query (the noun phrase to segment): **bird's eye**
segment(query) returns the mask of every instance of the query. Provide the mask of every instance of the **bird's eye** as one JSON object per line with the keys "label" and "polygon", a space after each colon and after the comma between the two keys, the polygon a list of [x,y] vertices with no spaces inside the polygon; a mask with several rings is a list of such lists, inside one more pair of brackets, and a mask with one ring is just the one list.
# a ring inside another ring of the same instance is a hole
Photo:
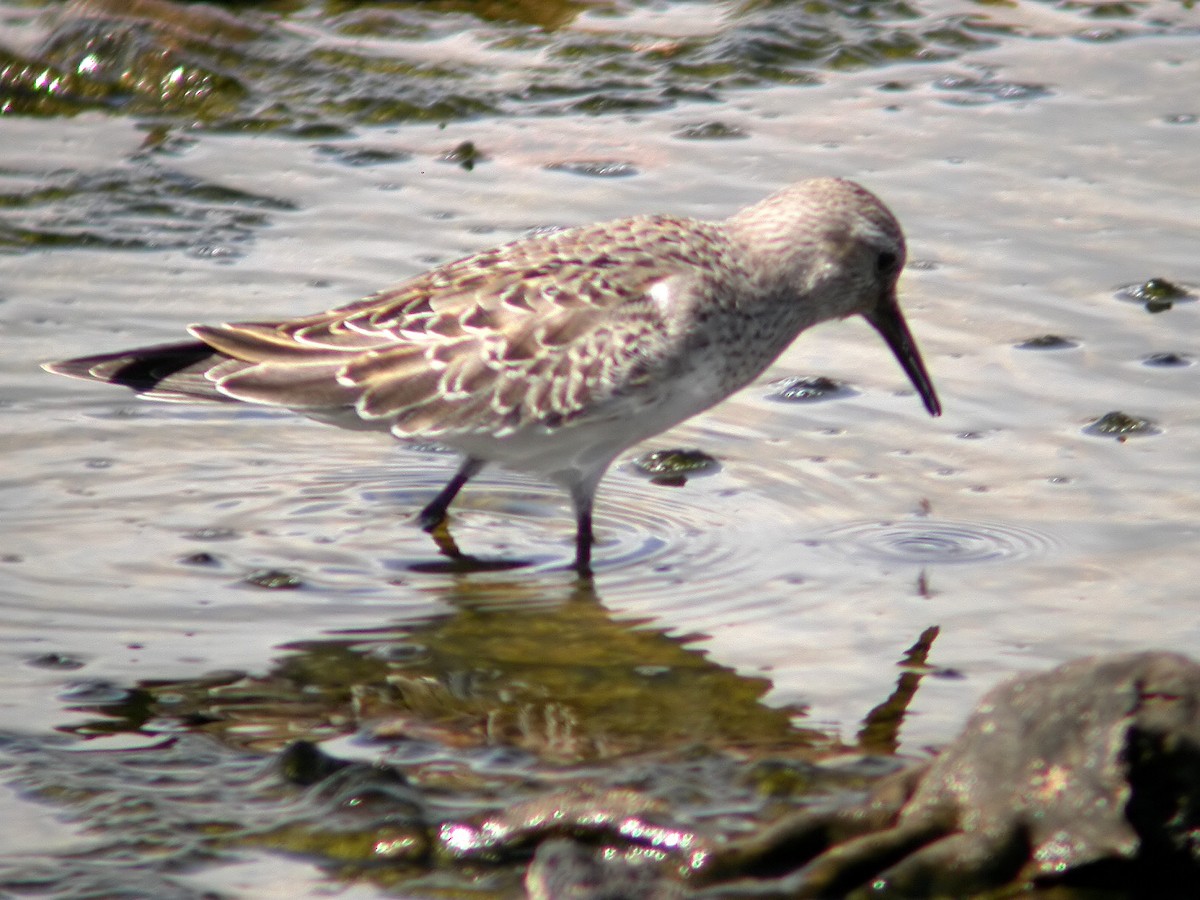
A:
{"label": "bird's eye", "polygon": [[897,253],[887,250],[879,252],[876,262],[877,272],[881,274],[889,274],[895,271],[898,261]]}

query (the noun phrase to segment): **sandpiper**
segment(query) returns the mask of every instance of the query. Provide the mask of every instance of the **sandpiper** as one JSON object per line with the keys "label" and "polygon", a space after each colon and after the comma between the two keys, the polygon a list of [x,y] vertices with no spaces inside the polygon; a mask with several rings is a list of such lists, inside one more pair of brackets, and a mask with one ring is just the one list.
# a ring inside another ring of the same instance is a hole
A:
{"label": "sandpiper", "polygon": [[668,215],[640,216],[528,237],[434,268],[394,288],[332,310],[293,320],[190,326],[193,340],[45,364],[50,372],[125,386],[153,399],[238,401],[286,408],[341,426],[389,431],[398,438],[432,440],[460,450],[464,461],[449,483],[420,513],[419,522],[430,533],[441,529],[456,493],[488,462],[543,476],[569,491],[576,515],[575,569],[591,573],[593,499],[600,479],[620,452],[722,401],[760,375],[803,330],[822,321],[861,315],[883,336],[932,416],[941,414],[935,390],[897,302],[896,283],[906,256],[901,227],[879,198],[852,181],[824,177],[797,183],[719,222]]}

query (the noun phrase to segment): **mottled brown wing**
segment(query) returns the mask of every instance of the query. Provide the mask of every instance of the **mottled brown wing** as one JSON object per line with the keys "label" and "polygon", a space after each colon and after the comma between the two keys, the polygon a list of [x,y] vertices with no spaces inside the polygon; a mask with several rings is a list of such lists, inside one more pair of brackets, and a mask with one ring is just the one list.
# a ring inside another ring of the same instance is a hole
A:
{"label": "mottled brown wing", "polygon": [[673,277],[691,278],[720,240],[701,223],[655,216],[579,228],[512,243],[429,271],[397,288],[329,312],[286,322],[194,326],[194,335],[231,358],[224,371],[213,371],[221,392],[238,399],[302,409],[353,407],[366,420],[390,420],[399,435],[431,435],[482,430],[498,435],[530,423],[558,424],[651,376],[658,362],[670,356],[671,333],[661,304],[648,294],[653,285]]}

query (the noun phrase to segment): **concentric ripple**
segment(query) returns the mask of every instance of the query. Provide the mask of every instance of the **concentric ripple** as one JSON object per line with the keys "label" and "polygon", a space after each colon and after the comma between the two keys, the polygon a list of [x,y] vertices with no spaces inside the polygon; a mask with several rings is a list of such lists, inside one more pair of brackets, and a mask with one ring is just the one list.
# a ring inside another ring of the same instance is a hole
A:
{"label": "concentric ripple", "polygon": [[[460,551],[472,559],[456,562],[439,553],[436,543],[414,522],[417,511],[435,495],[454,467],[426,453],[401,453],[388,466],[342,470],[327,478],[317,477],[304,502],[287,501],[288,538],[292,541],[311,533],[338,566],[362,573],[379,566],[406,584],[438,589],[446,576],[468,575],[476,591],[487,591],[489,585],[508,585],[520,596],[570,576],[574,552],[575,522],[569,499],[559,487],[492,466],[466,486],[450,509],[449,532]],[[779,551],[783,535],[799,536],[808,519],[787,505],[770,502],[721,473],[679,487],[656,485],[616,465],[602,484],[597,500],[593,568],[606,596],[624,603],[645,601],[661,612],[675,603],[692,608],[703,598],[746,598],[729,586],[769,580],[778,570],[793,571],[795,558]],[[317,574],[331,584],[340,578],[341,569]]]}
{"label": "concentric ripple", "polygon": [[829,531],[818,540],[855,556],[868,556],[890,561],[922,565],[962,564],[1029,559],[1043,555],[1058,545],[1051,536],[1025,527],[1007,524],[917,519],[905,521],[861,522],[848,524]]}

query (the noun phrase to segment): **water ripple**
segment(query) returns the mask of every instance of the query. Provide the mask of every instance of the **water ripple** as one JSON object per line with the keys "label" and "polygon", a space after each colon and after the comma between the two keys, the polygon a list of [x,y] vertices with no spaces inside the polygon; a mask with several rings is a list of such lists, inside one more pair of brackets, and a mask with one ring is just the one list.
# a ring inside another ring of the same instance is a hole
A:
{"label": "water ripple", "polygon": [[819,541],[855,556],[868,556],[891,561],[923,565],[976,563],[1028,559],[1040,556],[1057,546],[1057,541],[1048,535],[1026,527],[1007,524],[920,519],[909,521],[858,522],[844,525],[827,532]]}
{"label": "water ripple", "polygon": [[[780,533],[800,534],[806,519],[802,512],[766,500],[754,491],[740,488],[727,472],[688,481],[685,487],[658,486],[617,467],[604,481],[597,498],[593,567],[608,596],[654,598],[657,607],[677,597],[683,604],[695,604],[701,596],[726,596],[731,582],[760,581],[781,569],[791,571],[795,559],[779,553]],[[481,588],[492,581],[513,583],[513,569],[535,576],[534,584],[544,576],[569,575],[574,552],[574,519],[568,498],[559,488],[493,467],[466,487],[451,509],[449,524],[455,543],[474,560],[463,568]],[[301,507],[312,528],[331,534],[347,553],[375,559],[405,579],[452,574],[456,568],[410,518],[433,496],[450,469],[430,471],[427,460],[402,458],[386,472],[373,470],[347,484],[344,471],[337,486],[327,481],[325,491],[334,490],[333,509],[317,508],[310,502]],[[360,509],[372,524],[346,528],[348,506]],[[389,527],[386,512],[390,506],[402,515]]]}

